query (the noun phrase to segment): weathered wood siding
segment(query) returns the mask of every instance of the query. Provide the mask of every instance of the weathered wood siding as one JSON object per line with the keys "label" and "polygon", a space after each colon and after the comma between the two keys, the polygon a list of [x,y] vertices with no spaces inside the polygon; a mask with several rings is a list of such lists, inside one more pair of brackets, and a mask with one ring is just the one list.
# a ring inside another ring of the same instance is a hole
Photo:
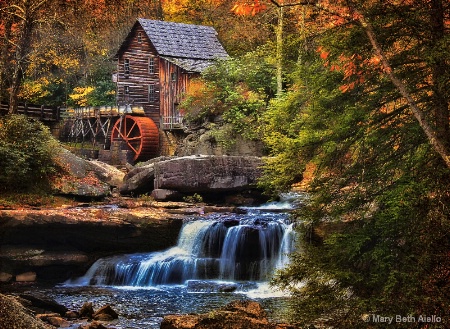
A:
{"label": "weathered wood siding", "polygon": [[[119,55],[117,71],[117,99],[119,105],[129,104],[143,106],[145,115],[149,117],[158,125],[160,120],[160,87],[159,74],[160,60],[157,53],[141,26],[135,26],[135,28],[128,37],[128,45],[124,51]],[[149,59],[153,57],[154,65],[154,71],[150,73],[149,66]],[[149,88],[153,88],[155,95],[153,101],[149,96]],[[128,62],[129,68],[129,73],[125,72],[125,62]],[[125,90],[128,89],[128,94]]]}
{"label": "weathered wood siding", "polygon": [[160,65],[159,69],[160,75],[160,106],[161,116],[164,118],[173,118],[175,119],[181,117],[178,109],[178,105],[187,91],[189,90],[189,85],[190,81],[194,76],[198,76],[198,73],[189,73],[172,63],[162,58],[158,61]]}
{"label": "weathered wood siding", "polygon": [[[187,72],[178,66],[160,57],[151,43],[140,25],[137,25],[129,35],[127,41],[128,43],[125,49],[119,56],[117,70],[117,98],[119,106],[128,104],[143,107],[146,115],[152,119],[159,126],[163,126],[160,118],[176,118],[180,117],[177,107],[182,97],[189,88],[189,83],[191,78],[200,74]],[[153,72],[150,72],[149,65],[150,57],[153,61]],[[154,92],[154,99],[152,100],[149,94],[151,88]]]}

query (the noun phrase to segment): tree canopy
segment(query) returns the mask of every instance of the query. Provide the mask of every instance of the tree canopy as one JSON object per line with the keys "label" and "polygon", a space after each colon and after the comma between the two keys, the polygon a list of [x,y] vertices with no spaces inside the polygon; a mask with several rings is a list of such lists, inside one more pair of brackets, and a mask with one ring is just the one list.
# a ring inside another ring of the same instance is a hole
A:
{"label": "tree canopy", "polygon": [[[383,316],[433,314],[444,320],[449,314],[449,277],[450,271],[449,246],[449,166],[448,162],[450,83],[449,48],[450,6],[446,1],[324,1],[299,4],[306,7],[306,24],[311,27],[302,40],[298,66],[289,89],[280,97],[272,101],[264,117],[265,140],[273,155],[268,161],[262,184],[272,191],[287,189],[299,179],[299,173],[310,170],[314,178],[309,186],[312,202],[298,213],[303,222],[304,238],[288,269],[281,272],[275,282],[293,292],[298,302],[293,312],[300,323],[322,322],[341,328],[367,327],[369,322],[376,326],[373,315]],[[424,327],[441,327],[441,322],[417,324]],[[411,323],[398,323],[399,327],[409,328]],[[286,5],[280,2],[269,1],[279,5]]]}

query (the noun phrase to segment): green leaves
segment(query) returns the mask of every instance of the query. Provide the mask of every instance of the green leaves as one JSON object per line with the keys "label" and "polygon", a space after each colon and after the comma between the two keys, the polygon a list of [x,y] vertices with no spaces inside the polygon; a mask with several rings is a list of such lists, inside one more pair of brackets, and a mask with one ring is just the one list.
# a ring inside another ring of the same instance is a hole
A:
{"label": "green leaves", "polygon": [[2,169],[0,172],[0,185],[2,190],[7,191],[18,191],[33,187],[40,184],[45,184],[50,175],[56,172],[56,166],[53,158],[57,149],[57,142],[51,135],[48,129],[41,123],[21,115],[11,115],[0,118],[0,166]]}

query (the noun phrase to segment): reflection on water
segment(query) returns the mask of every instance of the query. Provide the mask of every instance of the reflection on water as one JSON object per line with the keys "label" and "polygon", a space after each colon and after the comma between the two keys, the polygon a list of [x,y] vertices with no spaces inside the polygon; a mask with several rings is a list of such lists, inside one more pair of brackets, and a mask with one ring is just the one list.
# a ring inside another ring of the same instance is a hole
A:
{"label": "reflection on water", "polygon": [[[163,317],[168,314],[199,313],[209,312],[234,300],[252,299],[261,303],[268,313],[270,320],[280,322],[285,321],[287,317],[284,313],[289,310],[289,298],[285,297],[273,298],[273,294],[265,295],[272,298],[258,298],[256,290],[251,290],[247,293],[243,292],[226,293],[208,292],[189,292],[186,285],[175,285],[143,288],[139,287],[101,287],[95,286],[77,287],[60,286],[53,288],[39,290],[70,309],[79,310],[85,302],[93,302],[94,310],[109,303],[119,314],[119,320],[111,323],[116,329],[155,329],[159,327]],[[265,286],[261,292],[264,297]]]}

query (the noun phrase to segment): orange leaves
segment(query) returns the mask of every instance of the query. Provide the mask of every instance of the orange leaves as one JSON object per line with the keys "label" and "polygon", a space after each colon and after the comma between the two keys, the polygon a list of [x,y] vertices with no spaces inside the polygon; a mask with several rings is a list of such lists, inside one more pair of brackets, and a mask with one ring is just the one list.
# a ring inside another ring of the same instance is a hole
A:
{"label": "orange leaves", "polygon": [[369,63],[379,63],[379,60],[372,58],[368,60],[364,60],[360,54],[355,54],[348,56],[342,54],[336,59],[331,58],[330,52],[320,45],[316,50],[322,60],[324,60],[324,67],[328,67],[330,71],[341,71],[343,74],[343,84],[338,88],[343,92],[348,92],[366,81],[365,75],[371,71]]}
{"label": "orange leaves", "polygon": [[233,12],[238,15],[251,15],[253,16],[260,12],[261,12],[267,9],[267,6],[259,0],[255,0],[251,1],[246,1],[243,3],[236,3],[231,10]]}

